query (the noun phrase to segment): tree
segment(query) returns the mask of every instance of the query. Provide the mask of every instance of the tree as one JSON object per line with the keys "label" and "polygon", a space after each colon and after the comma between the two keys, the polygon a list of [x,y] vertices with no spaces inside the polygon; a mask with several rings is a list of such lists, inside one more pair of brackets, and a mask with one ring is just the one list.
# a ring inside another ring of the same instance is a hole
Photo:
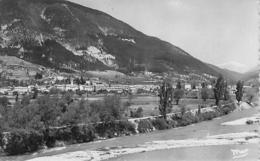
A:
{"label": "tree", "polygon": [[226,101],[230,99],[230,94],[229,94],[227,81],[225,81],[224,86],[224,100]]}
{"label": "tree", "polygon": [[23,96],[23,97],[21,101],[21,104],[24,106],[26,106],[30,104],[30,97],[27,95]]}
{"label": "tree", "polygon": [[243,82],[242,81],[238,81],[236,85],[236,93],[235,91],[236,98],[238,102],[239,104],[241,100],[242,100],[243,94]]}
{"label": "tree", "polygon": [[176,102],[176,106],[177,105],[179,104],[179,100],[183,97],[184,93],[184,90],[182,88],[181,83],[182,82],[178,81],[176,87],[176,89],[174,91],[174,98]]}
{"label": "tree", "polygon": [[191,88],[194,89],[196,89],[196,82],[194,80],[191,84]]}
{"label": "tree", "polygon": [[37,72],[35,76],[36,81],[38,79],[42,79],[43,78],[42,74],[41,74]]}
{"label": "tree", "polygon": [[224,89],[224,79],[222,75],[220,75],[217,80],[214,88],[214,96],[216,101],[216,105],[219,105],[219,102],[222,97],[223,97]]}
{"label": "tree", "polygon": [[259,88],[256,86],[252,86],[251,88],[247,89],[245,95],[246,93],[246,102],[249,104],[251,104],[254,100],[257,95]]}
{"label": "tree", "polygon": [[0,118],[7,115],[8,109],[9,99],[6,97],[0,97]]}
{"label": "tree", "polygon": [[208,98],[208,90],[206,86],[206,84],[204,81],[202,84],[201,95],[201,97],[204,102],[206,102],[206,101]]}
{"label": "tree", "polygon": [[166,121],[166,116],[167,112],[169,112],[171,110],[172,106],[172,96],[173,90],[171,84],[167,82],[164,82],[160,88],[159,93],[160,100],[159,104],[160,102],[159,108],[160,114],[163,115],[163,116]]}
{"label": "tree", "polygon": [[123,119],[125,115],[126,107],[124,106],[122,106],[121,100],[119,95],[114,95],[110,96],[105,96],[102,102],[95,106],[98,108],[97,114],[98,112],[99,114],[100,121],[107,122],[118,120],[119,120]]}
{"label": "tree", "polygon": [[0,97],[0,105],[5,106],[3,107],[7,107],[9,103],[9,99],[6,97]]}
{"label": "tree", "polygon": [[86,81],[81,75],[80,80],[80,84],[84,85],[86,82]]}
{"label": "tree", "polygon": [[131,110],[130,113],[130,117],[135,118],[139,118],[143,117],[143,111],[142,107],[138,107],[138,109],[134,111]]}
{"label": "tree", "polygon": [[182,82],[178,81],[176,87],[176,89],[181,89],[182,88],[181,83]]}
{"label": "tree", "polygon": [[38,89],[35,87],[32,89],[33,93],[32,99],[36,99],[38,96]]}
{"label": "tree", "polygon": [[89,118],[88,113],[89,115],[88,109],[88,105],[86,101],[85,100],[81,100],[78,102],[74,102],[69,105],[67,111],[62,114],[61,119],[61,123],[64,124],[74,124],[83,123],[87,123]]}
{"label": "tree", "polygon": [[52,126],[56,125],[58,116],[61,114],[61,110],[59,106],[57,105],[59,104],[58,101],[59,100],[58,97],[51,97],[48,95],[46,95],[38,98],[36,104],[35,103],[35,108],[38,108],[38,112],[40,116],[41,121],[43,122],[45,127],[48,128],[50,127],[48,126]]}

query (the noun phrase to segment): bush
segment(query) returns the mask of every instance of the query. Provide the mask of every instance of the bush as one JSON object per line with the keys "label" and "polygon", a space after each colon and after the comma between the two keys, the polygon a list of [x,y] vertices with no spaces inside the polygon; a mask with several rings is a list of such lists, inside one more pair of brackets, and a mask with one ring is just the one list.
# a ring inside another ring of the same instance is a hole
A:
{"label": "bush", "polygon": [[178,122],[174,120],[170,120],[172,119],[168,120],[167,121],[167,122],[169,126],[169,127],[174,128],[178,126]]}
{"label": "bush", "polygon": [[181,105],[180,109],[181,108],[180,110],[181,114],[182,117],[184,115],[187,110],[185,105]]}
{"label": "bush", "polygon": [[212,119],[217,117],[217,112],[209,111],[202,113],[199,115],[201,121],[212,120]]}
{"label": "bush", "polygon": [[64,128],[60,128],[55,130],[54,135],[55,140],[64,141],[71,141],[72,139],[72,132],[70,127],[66,127]]}
{"label": "bush", "polygon": [[132,133],[133,135],[135,132],[135,125],[127,121],[115,121],[111,122],[106,122],[98,124],[95,127],[95,129],[98,135],[102,137],[110,138],[115,137],[122,135],[128,135]]}
{"label": "bush", "polygon": [[95,138],[95,130],[93,126],[88,125],[84,125],[82,126],[73,126],[71,129],[72,139],[78,143],[89,142],[94,140]]}
{"label": "bush", "polygon": [[190,125],[190,124],[199,122],[199,118],[195,115],[195,117],[191,112],[187,112],[183,114],[181,118],[177,120],[178,126],[185,126]]}
{"label": "bush", "polygon": [[131,110],[130,117],[135,118],[139,118],[143,117],[143,110],[140,106],[136,111],[132,111]]}
{"label": "bush", "polygon": [[235,110],[235,108],[236,108],[234,104],[232,103],[233,104],[225,105],[224,104],[223,110],[225,114],[227,114]]}
{"label": "bush", "polygon": [[247,119],[246,124],[250,125],[254,123],[252,120],[248,120]]}
{"label": "bush", "polygon": [[120,121],[118,125],[118,131],[122,134],[131,135],[129,134],[134,134],[136,133],[135,129],[135,125],[128,121]]}
{"label": "bush", "polygon": [[153,126],[150,120],[140,120],[140,122],[138,124],[138,128],[136,129],[140,132],[138,133],[145,133],[153,131]]}
{"label": "bush", "polygon": [[45,134],[46,145],[49,147],[53,147],[56,145],[57,141],[64,141],[68,143],[80,143],[93,141],[95,138],[95,131],[93,126],[87,125],[75,125],[73,126],[69,126],[62,128],[56,128],[47,130]]}
{"label": "bush", "polygon": [[2,134],[1,140],[1,144],[2,148],[6,154],[10,155],[14,155],[21,154],[28,152],[32,152],[37,150],[44,145],[44,139],[43,134],[37,131],[32,130],[16,129],[10,132],[5,134],[5,135]]}
{"label": "bush", "polygon": [[46,131],[44,133],[44,137],[45,143],[47,147],[54,147],[55,146],[56,138],[56,130],[58,129],[46,129]]}
{"label": "bush", "polygon": [[160,130],[169,129],[170,127],[165,120],[166,119],[160,118],[156,118],[156,119],[152,121],[153,126],[158,130]]}

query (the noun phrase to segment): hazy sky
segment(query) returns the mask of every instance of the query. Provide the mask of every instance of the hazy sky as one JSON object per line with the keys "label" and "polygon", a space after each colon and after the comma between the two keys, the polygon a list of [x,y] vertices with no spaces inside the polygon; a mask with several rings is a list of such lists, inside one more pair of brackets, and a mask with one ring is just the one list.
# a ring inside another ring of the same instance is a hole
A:
{"label": "hazy sky", "polygon": [[148,35],[155,36],[167,41],[181,48],[203,61],[217,65],[228,67],[231,69],[243,72],[257,65],[258,61],[258,25],[257,4],[257,0],[69,0],[95,9],[103,11],[129,24],[138,30]]}

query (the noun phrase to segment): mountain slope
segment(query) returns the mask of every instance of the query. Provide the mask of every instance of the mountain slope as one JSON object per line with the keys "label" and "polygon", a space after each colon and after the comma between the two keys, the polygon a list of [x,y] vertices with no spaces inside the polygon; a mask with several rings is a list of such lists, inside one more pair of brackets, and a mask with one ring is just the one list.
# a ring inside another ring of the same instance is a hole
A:
{"label": "mountain slope", "polygon": [[255,67],[254,69],[252,69],[249,71],[245,73],[244,74],[242,78],[242,80],[246,81],[254,79],[257,80],[259,79],[260,67],[260,66]]}
{"label": "mountain slope", "polygon": [[217,76],[219,72],[197,59],[193,57],[181,49],[167,42],[161,40],[157,38],[148,36],[136,30],[127,24],[110,16],[102,12],[75,4],[64,0],[0,0],[0,54],[15,56],[24,60],[44,66],[66,71],[83,70],[100,70],[111,69],[120,71],[127,73],[134,71],[142,71],[146,70],[154,72],[162,72],[173,71],[181,73],[187,73],[191,72],[198,73],[207,73]]}
{"label": "mountain slope", "polygon": [[243,75],[244,74],[240,73],[226,69],[221,68],[217,66],[210,64],[208,64],[209,68],[210,66],[211,68],[219,73],[221,73],[224,77],[229,79],[232,80],[238,80],[242,79]]}

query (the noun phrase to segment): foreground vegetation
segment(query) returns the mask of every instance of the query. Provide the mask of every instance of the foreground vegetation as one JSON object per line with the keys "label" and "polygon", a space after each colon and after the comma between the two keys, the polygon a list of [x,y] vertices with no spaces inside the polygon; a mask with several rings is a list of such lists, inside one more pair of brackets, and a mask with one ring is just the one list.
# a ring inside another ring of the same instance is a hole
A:
{"label": "foreground vegetation", "polygon": [[[198,109],[191,111],[187,109],[185,105],[179,105],[180,109],[178,113],[171,113],[174,101],[177,105],[184,94],[179,81],[175,90],[169,83],[164,82],[159,91],[159,110],[162,115],[147,118],[143,118],[142,109],[140,108],[135,111],[130,111],[130,117],[134,117],[137,119],[128,119],[129,112],[127,108],[130,102],[122,103],[119,95],[105,96],[102,101],[89,102],[83,98],[76,101],[73,98],[73,93],[67,92],[62,94],[58,93],[51,93],[31,99],[29,96],[24,96],[22,100],[16,102],[14,106],[9,106],[7,98],[0,98],[0,145],[5,154],[12,155],[23,154],[27,152],[32,152],[47,147],[63,146],[65,144],[83,143],[99,139],[103,139],[133,134],[150,132],[154,130],[161,130],[184,126],[212,119],[229,113],[235,109],[235,105],[231,99],[227,95],[223,78],[219,78],[214,89],[214,93],[216,98],[216,106],[208,108],[208,105],[198,105]],[[240,81],[237,90],[237,99],[241,100],[243,87]],[[206,87],[204,84],[201,96],[204,103],[208,97]]]}
{"label": "foreground vegetation", "polygon": [[19,102],[12,108],[6,111],[8,115],[1,117],[1,128],[0,145],[6,154],[11,155],[22,154],[28,152],[32,152],[45,147],[53,147],[68,144],[80,143],[92,141],[98,139],[102,139],[147,132],[155,130],[155,129],[160,130],[183,126],[214,118],[228,113],[234,109],[234,106],[223,107],[219,107],[212,111],[204,113],[197,112],[195,115],[185,109],[179,114],[173,115],[166,120],[161,117],[156,117],[153,119],[141,119],[136,123],[129,122],[126,118],[125,107],[120,105],[120,100],[118,96],[111,96],[105,97],[103,101],[99,102],[95,102],[90,104],[86,101],[82,100],[78,102],[71,102],[68,96],[58,100],[55,96],[45,95],[47,96],[40,97],[34,101],[25,103],[26,101]]}

